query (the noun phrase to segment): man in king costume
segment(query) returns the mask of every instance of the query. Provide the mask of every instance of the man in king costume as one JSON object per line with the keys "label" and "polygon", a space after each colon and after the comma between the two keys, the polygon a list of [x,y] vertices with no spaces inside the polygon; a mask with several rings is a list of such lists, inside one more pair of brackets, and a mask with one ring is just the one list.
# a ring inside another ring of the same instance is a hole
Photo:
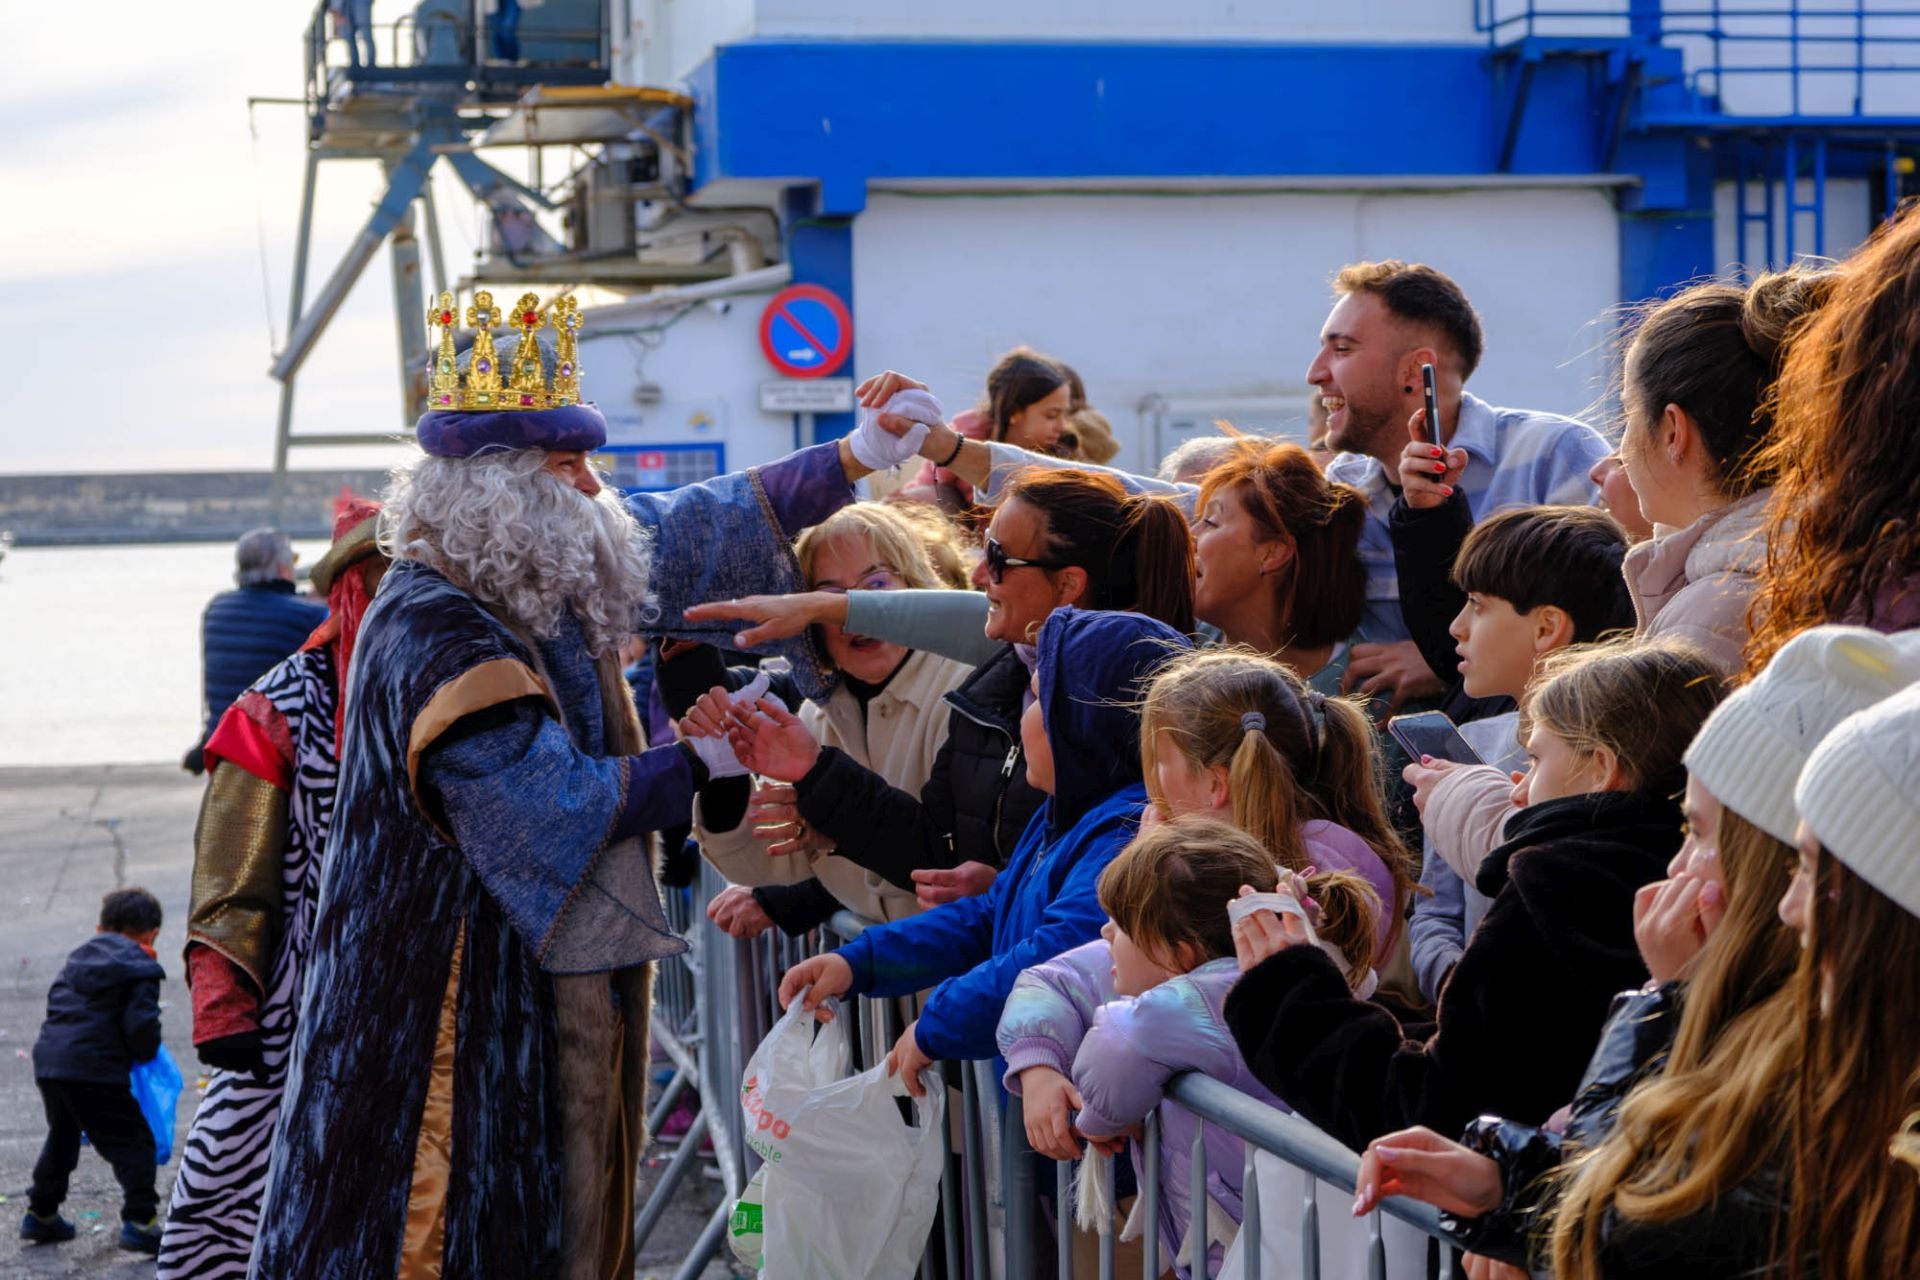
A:
{"label": "man in king costume", "polygon": [[[799,588],[790,539],[851,499],[850,481],[866,472],[845,441],[802,450],[776,463],[663,494],[620,497],[600,487],[586,455],[606,441],[601,413],[578,399],[577,313],[564,298],[550,312],[558,338],[551,358],[535,350],[549,314],[528,294],[511,315],[521,341],[503,362],[491,335],[500,318],[483,292],[466,315],[476,337],[462,376],[454,357],[451,295],[429,317],[442,331],[417,440],[426,455],[396,473],[382,510],[382,540],[395,561],[362,625],[346,695],[341,776],[304,1001],[251,1275],[266,1280],[308,1277],[595,1278],[632,1275],[633,1179],[642,1145],[651,962],[685,949],[665,922],[649,856],[637,835],[686,821],[695,787],[740,767],[713,738],[645,750],[617,652],[633,631],[711,640],[678,612],[698,600]],[[818,657],[804,638],[783,648],[803,689],[828,687]]]}
{"label": "man in king costume", "polygon": [[210,1075],[184,1147],[157,1261],[156,1280],[231,1280],[245,1275],[258,1222],[320,889],[322,857],[334,810],[340,735],[339,705],[361,621],[388,562],[376,546],[377,503],[352,499],[336,513],[333,545],[312,570],[313,589],[328,601],[328,617],[299,651],[267,672],[225,712],[205,747],[208,783],[195,833],[195,859],[185,958],[193,1011],[193,1042]]}

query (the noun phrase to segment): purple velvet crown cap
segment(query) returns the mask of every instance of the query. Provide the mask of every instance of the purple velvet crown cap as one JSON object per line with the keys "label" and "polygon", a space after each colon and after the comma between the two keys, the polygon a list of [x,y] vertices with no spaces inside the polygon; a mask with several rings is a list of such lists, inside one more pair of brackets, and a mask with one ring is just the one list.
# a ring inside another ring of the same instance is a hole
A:
{"label": "purple velvet crown cap", "polygon": [[541,410],[475,411],[429,411],[416,424],[416,440],[428,455],[464,459],[484,453],[535,448],[556,452],[593,451],[604,445],[607,438],[605,418],[594,404],[584,403]]}

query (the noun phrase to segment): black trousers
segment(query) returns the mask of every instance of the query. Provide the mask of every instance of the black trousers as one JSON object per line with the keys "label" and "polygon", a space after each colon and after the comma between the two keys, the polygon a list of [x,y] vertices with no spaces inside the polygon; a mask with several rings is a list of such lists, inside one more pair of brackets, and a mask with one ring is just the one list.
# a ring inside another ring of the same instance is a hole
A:
{"label": "black trousers", "polygon": [[53,1215],[66,1198],[70,1176],[78,1162],[83,1131],[97,1151],[111,1165],[123,1191],[122,1218],[143,1225],[157,1217],[156,1148],[152,1132],[128,1085],[44,1078],[37,1078],[50,1130],[34,1170],[29,1206],[33,1213],[44,1218]]}

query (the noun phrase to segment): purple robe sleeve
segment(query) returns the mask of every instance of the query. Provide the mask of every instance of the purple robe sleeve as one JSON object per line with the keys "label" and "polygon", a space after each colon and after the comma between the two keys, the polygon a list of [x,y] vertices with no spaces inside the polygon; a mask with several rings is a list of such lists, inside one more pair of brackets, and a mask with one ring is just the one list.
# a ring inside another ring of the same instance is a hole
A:
{"label": "purple robe sleeve", "polygon": [[608,971],[679,953],[687,947],[667,926],[644,846],[625,837],[683,820],[691,806],[691,768],[677,746],[630,757],[594,758],[575,747],[560,722],[528,699],[495,712],[482,712],[454,725],[422,755],[422,792],[436,803],[459,852],[519,935],[534,949],[543,968],[564,974]]}

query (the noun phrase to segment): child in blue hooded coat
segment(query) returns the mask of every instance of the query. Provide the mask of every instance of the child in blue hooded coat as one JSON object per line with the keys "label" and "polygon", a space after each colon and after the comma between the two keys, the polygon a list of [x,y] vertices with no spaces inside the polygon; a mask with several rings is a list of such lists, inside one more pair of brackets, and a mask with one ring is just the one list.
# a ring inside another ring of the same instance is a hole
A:
{"label": "child in blue hooded coat", "polygon": [[1098,937],[1106,917],[1096,895],[1100,874],[1134,836],[1146,798],[1140,765],[1138,705],[1146,683],[1163,663],[1190,644],[1185,636],[1141,614],[1061,608],[1050,614],[1039,635],[1034,701],[1021,717],[1029,781],[1047,795],[989,892],[868,930],[846,946],[792,967],[782,980],[779,996],[783,1008],[807,989],[805,1007],[816,1010],[827,997],[847,994],[891,997],[932,989],[920,1018],[907,1028],[889,1056],[889,1073],[900,1071],[909,1093],[922,1094],[921,1069],[940,1059],[997,1059],[996,1030],[1006,998],[1023,970]]}

